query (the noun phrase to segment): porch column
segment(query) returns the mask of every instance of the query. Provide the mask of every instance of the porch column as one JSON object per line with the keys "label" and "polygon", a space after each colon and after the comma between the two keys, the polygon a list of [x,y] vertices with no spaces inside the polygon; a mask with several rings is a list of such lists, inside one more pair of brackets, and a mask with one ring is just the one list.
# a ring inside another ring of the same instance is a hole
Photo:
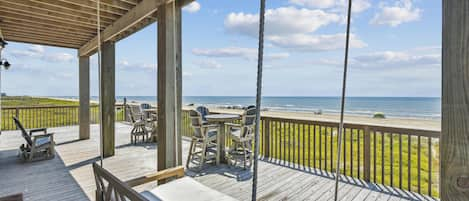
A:
{"label": "porch column", "polygon": [[103,153],[104,157],[114,156],[115,146],[115,44],[112,42],[106,42],[102,44],[101,72],[100,81],[100,101],[101,115],[100,119],[101,127],[101,132],[103,136]]}
{"label": "porch column", "polygon": [[90,64],[88,56],[80,56],[79,59],[79,140],[85,140],[90,138],[90,67],[89,69]]}
{"label": "porch column", "polygon": [[158,170],[161,170],[177,166],[182,164],[181,135],[181,95],[182,81],[181,58],[181,10],[180,1],[177,1],[163,5],[158,8],[158,67],[157,74],[158,118]]}
{"label": "porch column", "polygon": [[469,11],[469,1],[443,0],[443,16],[442,77],[443,84],[442,89],[442,129],[440,145],[440,167],[441,171],[440,182],[440,193],[442,201],[461,201],[469,199],[469,103],[469,81]]}

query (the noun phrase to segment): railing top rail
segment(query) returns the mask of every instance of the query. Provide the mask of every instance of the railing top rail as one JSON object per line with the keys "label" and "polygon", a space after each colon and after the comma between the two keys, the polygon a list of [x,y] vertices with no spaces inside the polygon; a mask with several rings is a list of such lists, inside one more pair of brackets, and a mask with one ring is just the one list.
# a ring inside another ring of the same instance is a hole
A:
{"label": "railing top rail", "polygon": [[[417,136],[421,136],[435,138],[440,138],[441,132],[437,130],[423,129],[409,128],[403,127],[387,126],[370,124],[356,123],[345,123],[344,126],[345,128],[358,129],[363,129],[367,128],[371,131],[382,133],[389,133],[405,135]],[[339,122],[329,121],[323,121],[303,119],[266,116],[261,116],[261,120],[279,121],[283,121],[295,123],[305,124],[318,125],[332,127],[339,127]]]}
{"label": "railing top rail", "polygon": [[[15,107],[10,106],[2,107],[2,110],[6,110],[23,109],[42,109],[59,108],[77,108],[80,106],[78,105],[55,105],[47,106],[49,105],[46,105],[42,106],[13,106]],[[120,107],[125,106],[122,104],[115,104],[116,107]],[[100,106],[98,105],[92,104],[94,105],[90,105],[90,107],[96,107]]]}

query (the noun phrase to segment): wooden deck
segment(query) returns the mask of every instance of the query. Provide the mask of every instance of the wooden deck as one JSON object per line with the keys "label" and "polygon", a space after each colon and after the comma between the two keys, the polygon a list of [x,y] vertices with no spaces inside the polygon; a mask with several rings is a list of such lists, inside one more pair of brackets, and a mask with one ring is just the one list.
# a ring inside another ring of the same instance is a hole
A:
{"label": "wooden deck", "polygon": [[[91,168],[91,163],[99,160],[99,146],[98,125],[91,125],[91,140],[78,141],[78,126],[51,128],[49,132],[54,132],[57,144],[57,155],[55,159],[28,163],[23,163],[16,156],[18,146],[24,142],[19,132],[12,131],[4,132],[0,137],[0,197],[22,192],[26,200],[94,200],[94,179]],[[258,200],[333,200],[333,191],[334,181],[331,174],[317,170],[288,165],[272,160],[263,160],[259,163]],[[116,156],[104,159],[104,167],[123,180],[129,179],[156,171],[157,144],[149,144],[131,145],[129,135],[131,126],[121,123],[116,123]],[[205,185],[232,196],[241,200],[250,200],[251,188],[251,172],[238,168],[229,167],[225,165],[220,166],[208,165],[200,173],[189,170],[185,173]],[[387,187],[371,184],[355,179],[344,177],[341,182],[339,194],[342,200],[432,200],[432,198],[423,197],[417,194],[405,192]],[[189,141],[183,140],[183,158],[186,159]],[[137,191],[154,187],[155,183],[137,187]]]}

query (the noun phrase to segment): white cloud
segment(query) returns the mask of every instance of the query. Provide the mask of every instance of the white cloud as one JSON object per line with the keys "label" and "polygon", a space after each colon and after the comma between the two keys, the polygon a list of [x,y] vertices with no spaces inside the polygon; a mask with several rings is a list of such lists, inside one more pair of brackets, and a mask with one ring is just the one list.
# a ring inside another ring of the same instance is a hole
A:
{"label": "white cloud", "polygon": [[279,60],[288,58],[291,55],[288,53],[274,53],[270,54],[267,54],[264,56],[265,60]]}
{"label": "white cloud", "polygon": [[[309,8],[314,8],[327,9],[333,12],[339,12],[343,13],[346,11],[348,4],[348,0],[290,0],[289,2],[296,5],[303,6]],[[352,12],[357,13],[363,12],[364,11],[371,7],[371,3],[367,0],[354,0],[352,6]]]}
{"label": "white cloud", "polygon": [[203,49],[197,48],[192,50],[193,54],[198,56],[217,57],[241,57],[249,60],[253,60],[257,58],[257,50],[253,48],[230,47],[225,47],[227,48],[207,49]]}
{"label": "white cloud", "polygon": [[[275,46],[295,51],[324,51],[340,49],[344,48],[345,40],[344,34],[340,33],[335,34],[319,35],[313,33],[320,28],[333,23],[342,23],[343,18],[336,14],[317,9],[313,10],[304,8],[300,9],[293,7],[283,7],[279,8],[266,10],[266,31],[265,35],[266,41]],[[255,37],[257,36],[258,26],[258,14],[234,13],[230,13],[225,19],[225,27],[228,32],[235,33]],[[366,46],[365,42],[359,40],[357,36],[352,35],[352,40],[351,47],[356,48],[361,48]],[[257,58],[255,55],[250,58]]]}
{"label": "white cloud", "polygon": [[183,74],[183,77],[187,77],[188,78],[193,76],[194,75],[190,72],[183,72],[182,76]]}
{"label": "white cloud", "polygon": [[70,62],[74,60],[75,58],[76,57],[68,53],[51,53],[49,54],[45,54],[43,57],[44,60],[50,62]]}
{"label": "white cloud", "polygon": [[[268,39],[271,43],[279,47],[290,49],[297,51],[327,51],[341,49],[345,48],[345,34],[319,35],[295,34],[287,36],[269,36]],[[368,46],[363,41],[359,40],[356,36],[352,34],[350,38],[351,40],[350,44],[352,48],[362,48]]]}
{"label": "white cloud", "polygon": [[414,8],[412,4],[412,0],[400,0],[391,5],[381,4],[380,8],[380,12],[375,14],[375,15],[370,22],[371,24],[380,25],[387,25],[395,27],[403,23],[415,21],[419,20],[421,16],[422,10],[418,8]]}
{"label": "white cloud", "polygon": [[[321,27],[335,22],[339,22],[341,19],[340,15],[325,12],[321,10],[300,9],[293,7],[283,7],[279,8],[266,10],[265,24],[266,35],[286,35],[294,33],[310,33],[315,31]],[[249,14],[240,12],[242,13],[229,13],[225,19],[224,24],[227,31],[231,33],[236,33],[254,37],[258,36],[259,14]]]}
{"label": "white cloud", "polygon": [[361,67],[369,68],[378,67],[390,68],[411,67],[418,67],[427,66],[425,67],[434,66],[441,66],[441,54],[433,54],[435,53],[417,55],[407,51],[385,51],[383,52],[377,52],[359,56],[355,57],[351,62],[354,66]]}
{"label": "white cloud", "polygon": [[149,70],[156,70],[157,68],[157,64],[141,63],[131,63],[126,60],[122,60],[117,63],[117,66],[122,69],[130,69],[134,70],[138,69]]}
{"label": "white cloud", "polygon": [[201,5],[197,2],[195,1],[191,3],[184,7],[183,10],[189,12],[189,13],[193,13],[197,12],[201,9]]}
{"label": "white cloud", "polygon": [[223,66],[221,64],[214,60],[204,59],[206,60],[202,60],[196,61],[193,63],[199,67],[199,68],[208,69],[219,69]]}
{"label": "white cloud", "polygon": [[[224,58],[241,58],[252,61],[256,60],[258,55],[258,52],[256,48],[252,48],[232,47],[224,47],[226,48],[207,49],[197,48],[192,50],[192,54],[199,56],[213,57]],[[276,60],[285,59],[291,56],[287,53],[283,52],[279,53],[275,53],[265,54],[264,58],[266,59],[264,60]]]}
{"label": "white cloud", "polygon": [[15,57],[20,58],[28,58],[39,59],[48,62],[69,62],[74,61],[76,57],[68,53],[58,52],[59,53],[49,52],[45,50],[44,46],[38,45],[31,45],[30,47],[25,50],[14,50],[8,53]]}

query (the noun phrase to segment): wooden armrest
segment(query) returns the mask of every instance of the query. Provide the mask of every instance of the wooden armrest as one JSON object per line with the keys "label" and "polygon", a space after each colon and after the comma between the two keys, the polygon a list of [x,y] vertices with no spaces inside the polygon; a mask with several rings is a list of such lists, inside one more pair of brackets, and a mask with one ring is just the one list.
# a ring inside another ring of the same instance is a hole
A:
{"label": "wooden armrest", "polygon": [[240,124],[228,123],[225,123],[226,126],[233,127],[244,127]]}
{"label": "wooden armrest", "polygon": [[45,135],[47,132],[47,128],[35,128],[37,129],[33,129],[29,130],[30,135],[31,135],[36,132],[44,132]]}
{"label": "wooden armrest", "polygon": [[129,180],[125,182],[125,183],[131,187],[139,186],[140,185],[151,182],[156,181],[162,180],[174,177],[179,178],[183,177],[184,175],[184,168],[183,166],[179,166],[177,167],[164,170],[154,173],[144,176]]}
{"label": "wooden armrest", "polygon": [[18,194],[10,195],[3,197],[0,198],[0,201],[23,201],[23,194],[21,193]]}
{"label": "wooden armrest", "polygon": [[202,127],[207,128],[216,128],[221,127],[217,124],[204,124],[206,125],[202,125]]}
{"label": "wooden armrest", "polygon": [[49,134],[35,135],[31,137],[37,138],[41,138],[50,137],[54,135],[54,133],[47,133]]}

